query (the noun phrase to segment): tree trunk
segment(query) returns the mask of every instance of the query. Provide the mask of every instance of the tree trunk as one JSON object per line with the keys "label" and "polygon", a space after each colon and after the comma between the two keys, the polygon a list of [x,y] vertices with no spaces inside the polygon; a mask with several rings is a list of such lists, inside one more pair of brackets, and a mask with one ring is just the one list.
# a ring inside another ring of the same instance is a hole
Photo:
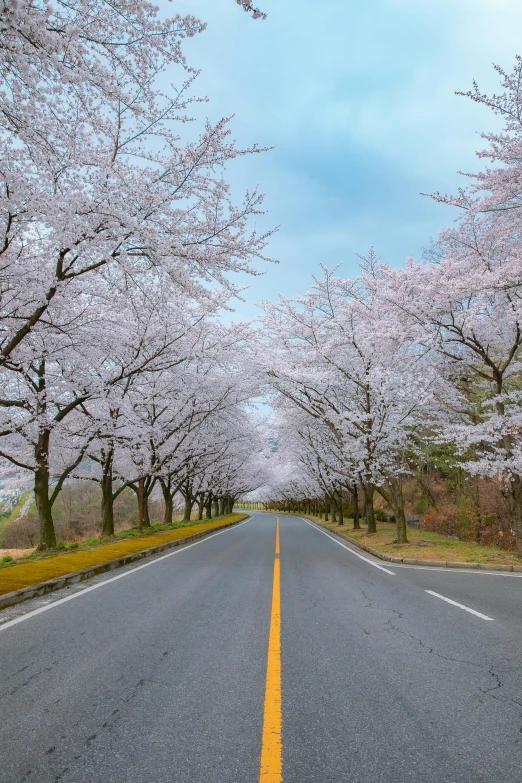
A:
{"label": "tree trunk", "polygon": [[511,480],[511,492],[513,500],[513,516],[516,544],[516,550],[518,555],[522,555],[522,480],[520,476],[514,476]]}
{"label": "tree trunk", "polygon": [[338,522],[339,526],[343,526],[344,524],[343,500],[342,492],[340,492],[339,497],[339,502],[338,506],[339,510],[339,518]]}
{"label": "tree trunk", "polygon": [[144,520],[144,479],[140,478],[138,481],[137,496],[138,494],[138,526],[140,533],[142,532]]}
{"label": "tree trunk", "polygon": [[220,516],[224,516],[225,512],[225,498],[223,497],[222,496],[219,500],[219,514]]}
{"label": "tree trunk", "polygon": [[324,507],[324,521],[327,522],[329,521],[329,517],[330,507],[329,499],[325,496]]}
{"label": "tree trunk", "polygon": [[39,523],[39,541],[38,550],[43,550],[56,547],[56,538],[52,514],[52,509],[49,496],[49,474],[48,463],[50,431],[46,429],[40,432],[37,444],[35,448],[35,457],[37,465],[34,480],[34,491]]}
{"label": "tree trunk", "polygon": [[102,499],[101,504],[102,526],[102,536],[110,536],[114,535],[114,505],[113,482],[113,462],[114,452],[111,448],[106,454],[102,466],[102,477],[101,481]]}
{"label": "tree trunk", "polygon": [[399,476],[391,481],[391,497],[393,505],[393,509],[396,520],[396,539],[398,544],[408,543],[407,534],[407,528],[404,507],[404,501],[402,489],[402,478]]}
{"label": "tree trunk", "polygon": [[219,502],[217,497],[213,497],[212,502],[212,512],[214,517],[219,515]]}
{"label": "tree trunk", "polygon": [[144,491],[143,500],[143,528],[150,528],[151,524],[149,512],[149,495]]}
{"label": "tree trunk", "polygon": [[173,499],[171,493],[170,481],[166,483],[164,480],[160,480],[160,485],[162,490],[164,501],[165,506],[164,517],[164,525],[171,525],[173,518]]}
{"label": "tree trunk", "polygon": [[207,519],[211,519],[212,517],[212,495],[210,492],[207,496],[205,504],[205,515]]}
{"label": "tree trunk", "polygon": [[479,477],[475,476],[472,480],[472,496],[473,508],[475,516],[475,541],[480,544],[482,543],[483,520],[480,499],[480,492]]}
{"label": "tree trunk", "polygon": [[354,482],[351,492],[352,496],[353,512],[353,521],[354,519],[353,529],[360,529],[359,509],[358,492],[358,487],[356,482]]}
{"label": "tree trunk", "polygon": [[202,520],[203,516],[204,502],[204,498],[200,496],[197,501],[198,511],[198,515],[197,517],[198,521]]}
{"label": "tree trunk", "polygon": [[363,482],[363,488],[365,504],[365,515],[368,533],[376,533],[376,524],[374,512],[374,485],[370,482]]}
{"label": "tree trunk", "polygon": [[183,522],[190,522],[193,504],[192,496],[188,495],[185,497]]}

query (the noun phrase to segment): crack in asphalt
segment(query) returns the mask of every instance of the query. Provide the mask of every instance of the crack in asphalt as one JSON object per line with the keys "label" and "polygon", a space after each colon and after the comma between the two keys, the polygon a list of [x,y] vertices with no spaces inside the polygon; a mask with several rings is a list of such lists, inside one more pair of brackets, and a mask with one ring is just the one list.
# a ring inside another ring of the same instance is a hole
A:
{"label": "crack in asphalt", "polygon": [[[495,692],[503,688],[504,684],[500,678],[500,675],[495,672],[493,666],[491,666],[488,671],[495,681],[495,685],[493,687],[484,689],[480,688],[481,692],[493,698],[498,699],[499,697],[495,695]],[[503,696],[498,700],[502,701],[508,701],[522,707],[522,701],[511,697],[505,697]],[[522,668],[519,666],[506,670],[506,673],[517,673]]]}
{"label": "crack in asphalt", "polygon": [[359,586],[360,591],[367,603],[364,605],[368,608],[372,608],[374,601],[375,600],[366,595],[365,591],[360,587]]}
{"label": "crack in asphalt", "polygon": [[[396,617],[392,617],[386,621],[387,630],[391,630],[406,637],[419,644],[423,652],[449,662],[467,665],[482,673],[486,673],[494,679],[494,685],[489,688],[484,688],[479,686],[478,690],[485,695],[505,703],[511,703],[522,707],[522,701],[509,696],[498,696],[494,694],[503,688],[504,684],[501,679],[499,674],[495,671],[496,666],[492,665],[488,668],[483,664],[442,654],[424,643],[423,640],[405,631],[394,624],[394,621],[402,619],[403,614],[397,610],[391,609]],[[508,671],[514,673],[520,671],[521,666],[511,667]],[[522,734],[522,727],[520,731]]]}

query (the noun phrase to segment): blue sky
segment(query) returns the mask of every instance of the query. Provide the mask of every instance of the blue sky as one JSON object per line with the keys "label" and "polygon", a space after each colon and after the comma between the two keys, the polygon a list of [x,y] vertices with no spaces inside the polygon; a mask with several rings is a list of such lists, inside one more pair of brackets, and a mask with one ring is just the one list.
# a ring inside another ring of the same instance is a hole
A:
{"label": "blue sky", "polygon": [[207,30],[184,47],[191,65],[202,69],[197,92],[211,98],[201,111],[212,120],[235,113],[232,130],[240,145],[255,141],[276,148],[266,154],[236,161],[227,175],[236,192],[258,184],[266,196],[267,217],[261,220],[260,228],[280,224],[280,232],[271,240],[269,253],[281,263],[268,267],[265,275],[248,281],[251,287],[236,312],[242,318],[255,317],[259,299],[305,292],[320,265],[338,265],[347,277],[356,274],[357,252],[364,253],[372,244],[383,258],[398,266],[410,255],[418,256],[431,237],[454,217],[451,210],[419,195],[420,191],[454,192],[459,181],[458,170],[477,170],[480,166],[473,153],[483,145],[476,132],[496,127],[494,115],[466,99],[454,95],[455,90],[467,90],[475,77],[483,90],[499,89],[493,61],[510,70],[516,53],[522,53],[522,2],[518,0],[374,0],[364,3],[353,0],[259,0],[258,4],[268,15],[267,21],[254,21],[231,0],[177,0],[165,7],[168,12],[192,13],[208,23]]}

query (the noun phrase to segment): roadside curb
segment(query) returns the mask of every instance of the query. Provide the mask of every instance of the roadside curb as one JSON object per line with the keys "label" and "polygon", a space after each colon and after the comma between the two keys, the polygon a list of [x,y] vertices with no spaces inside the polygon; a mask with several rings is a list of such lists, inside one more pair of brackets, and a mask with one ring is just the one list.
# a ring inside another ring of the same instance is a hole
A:
{"label": "roadside curb", "polygon": [[315,521],[305,517],[301,517],[321,530],[325,530],[331,535],[341,541],[346,541],[359,549],[368,553],[381,560],[394,564],[399,564],[452,569],[468,569],[490,571],[509,572],[522,573],[522,565],[496,564],[490,564],[471,562],[441,561],[437,560],[427,560],[408,558],[397,558],[370,547],[347,535],[338,533]]}
{"label": "roadside curb", "polygon": [[129,564],[133,562],[169,549],[186,544],[216,533],[243,522],[251,517],[246,514],[243,519],[235,520],[219,527],[204,531],[121,557],[116,559],[74,572],[11,592],[0,595],[0,610],[7,607],[24,601],[34,597],[41,596],[65,586],[78,583],[92,577]]}

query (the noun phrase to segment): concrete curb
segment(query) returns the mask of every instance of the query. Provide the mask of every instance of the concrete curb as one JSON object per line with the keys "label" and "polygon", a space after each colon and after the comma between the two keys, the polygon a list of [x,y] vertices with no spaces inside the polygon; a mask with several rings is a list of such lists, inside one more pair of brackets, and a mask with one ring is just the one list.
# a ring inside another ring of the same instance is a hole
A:
{"label": "concrete curb", "polygon": [[319,529],[328,531],[329,534],[341,541],[347,541],[355,547],[389,563],[431,567],[459,569],[471,569],[478,570],[522,573],[522,565],[494,564],[431,560],[427,560],[407,558],[400,558],[394,557],[368,546],[349,536],[344,534],[340,534],[313,520],[302,517]]}
{"label": "concrete curb", "polygon": [[107,572],[165,550],[189,543],[245,521],[250,516],[245,514],[245,519],[239,519],[216,528],[204,531],[121,557],[117,559],[68,574],[12,592],[0,595],[0,609],[19,603],[34,597],[43,595],[68,585],[80,582],[97,575]]}

